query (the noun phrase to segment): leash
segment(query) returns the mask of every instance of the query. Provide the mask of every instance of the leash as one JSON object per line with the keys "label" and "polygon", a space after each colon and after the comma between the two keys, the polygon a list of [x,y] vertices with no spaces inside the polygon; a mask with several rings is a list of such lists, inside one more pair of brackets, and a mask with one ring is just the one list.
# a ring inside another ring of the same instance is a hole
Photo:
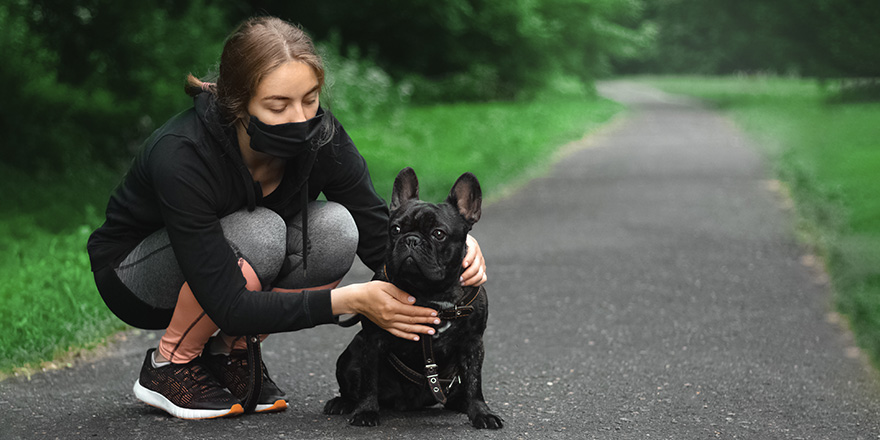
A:
{"label": "leash", "polygon": [[[447,400],[446,394],[456,383],[462,383],[457,371],[454,371],[451,378],[439,378],[439,370],[433,350],[432,337],[425,335],[421,340],[424,363],[424,374],[420,374],[405,364],[393,353],[389,353],[389,359],[395,370],[408,380],[418,385],[427,384],[435,399],[442,404],[446,404]],[[472,292],[460,302],[451,308],[441,310],[438,315],[443,321],[468,317],[475,309],[471,304],[486,290],[481,286],[466,288]]]}
{"label": "leash", "polygon": [[242,403],[245,413],[250,413],[254,411],[259,400],[262,389],[263,381],[261,351],[261,338],[257,335],[246,336],[247,346],[248,377],[247,384],[247,393],[245,398]]}

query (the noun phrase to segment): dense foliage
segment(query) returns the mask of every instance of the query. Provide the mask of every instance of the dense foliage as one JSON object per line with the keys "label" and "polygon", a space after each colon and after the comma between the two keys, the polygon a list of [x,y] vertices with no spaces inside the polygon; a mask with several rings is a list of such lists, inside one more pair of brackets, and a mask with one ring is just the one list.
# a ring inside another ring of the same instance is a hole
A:
{"label": "dense foliage", "polygon": [[769,72],[827,78],[880,77],[880,59],[877,55],[880,39],[875,25],[880,22],[880,2],[873,0],[743,0],[724,2],[697,0],[657,0],[646,3],[644,19],[656,26],[657,32],[652,49],[640,59],[624,61],[617,66],[623,71],[650,73],[685,73],[722,74],[742,72]]}
{"label": "dense foliage", "polygon": [[321,38],[335,32],[344,42],[374,56],[378,63],[400,78],[417,76],[430,81],[417,80],[416,97],[421,100],[470,101],[513,97],[522,91],[533,92],[563,78],[571,78],[588,85],[598,76],[609,73],[609,59],[633,56],[649,42],[650,32],[639,20],[642,7],[641,0],[391,0],[370,3],[369,18],[365,19],[364,3],[359,0],[338,0],[331,2],[311,2],[286,6],[287,2],[272,1],[252,2],[288,11]]}
{"label": "dense foliage", "polygon": [[0,130],[6,135],[0,151],[0,161],[23,168],[44,170],[85,166],[97,162],[111,163],[127,158],[130,153],[155,126],[155,121],[163,119],[182,109],[188,100],[181,89],[187,71],[204,72],[218,57],[227,26],[219,20],[221,11],[198,2],[186,2],[188,7],[157,7],[156,2],[122,2],[100,1],[67,2],[19,0],[0,6],[0,50],[5,56],[0,73],[3,95],[0,111]]}
{"label": "dense foliage", "polygon": [[637,29],[640,0],[553,0],[541,1],[454,0],[374,2],[367,7],[361,1],[303,2],[275,1],[232,2],[147,0],[131,3],[108,0],[53,1],[49,0],[8,0],[0,5],[0,50],[5,56],[0,78],[4,82],[0,128],[7,136],[0,150],[0,161],[26,169],[80,167],[99,162],[110,164],[127,161],[133,149],[161,122],[188,105],[182,87],[186,73],[204,76],[214,70],[225,37],[238,22],[251,15],[269,13],[301,24],[316,38],[329,60],[334,86],[330,93],[334,107],[355,118],[375,109],[418,98],[420,102],[489,100],[514,97],[517,93],[545,89],[549,83],[565,93],[591,91],[591,79],[604,71],[611,57],[629,55],[646,42],[646,32]]}
{"label": "dense foliage", "polygon": [[6,136],[0,148],[0,162],[26,169],[80,167],[97,162],[113,165],[126,162],[132,150],[162,121],[188,105],[182,90],[183,77],[190,72],[203,76],[214,70],[225,36],[242,19],[257,14],[272,14],[303,25],[316,39],[332,61],[330,72],[336,75],[331,95],[336,109],[356,119],[369,112],[406,102],[421,103],[479,101],[545,96],[549,94],[580,95],[592,93],[592,80],[614,72],[720,73],[766,71],[832,78],[880,76],[880,34],[872,29],[880,19],[880,3],[869,0],[742,0],[734,2],[709,2],[698,0],[395,0],[368,2],[357,0],[310,1],[258,0],[175,2],[171,0],[144,0],[132,3],[107,0],[5,0],[0,3],[0,51],[4,56],[0,74],[3,84],[0,129]]}

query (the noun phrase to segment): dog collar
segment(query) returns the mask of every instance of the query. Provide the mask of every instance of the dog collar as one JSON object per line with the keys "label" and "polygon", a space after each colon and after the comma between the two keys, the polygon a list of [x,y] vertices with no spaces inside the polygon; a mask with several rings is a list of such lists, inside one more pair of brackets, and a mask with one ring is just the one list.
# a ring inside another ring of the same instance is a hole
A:
{"label": "dog collar", "polygon": [[[438,317],[443,320],[449,320],[467,317],[474,311],[474,307],[471,305],[481,293],[486,290],[481,286],[473,287],[474,286],[472,286],[462,288],[467,293],[463,299],[457,304],[450,308],[442,309],[438,311]],[[382,269],[382,273],[386,281],[392,282],[387,272],[387,265],[383,265]]]}
{"label": "dog collar", "polygon": [[463,289],[470,292],[462,301],[451,308],[442,309],[438,313],[438,317],[443,320],[449,320],[467,317],[474,311],[474,307],[471,305],[484,290],[482,286],[477,287],[468,287]]}

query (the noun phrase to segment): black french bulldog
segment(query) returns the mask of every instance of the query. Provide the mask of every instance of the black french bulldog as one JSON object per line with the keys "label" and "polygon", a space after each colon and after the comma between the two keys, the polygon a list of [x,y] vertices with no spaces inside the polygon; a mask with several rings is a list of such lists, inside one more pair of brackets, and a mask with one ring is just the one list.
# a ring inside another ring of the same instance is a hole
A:
{"label": "black french bulldog", "polygon": [[352,414],[350,424],[358,426],[378,426],[380,406],[400,411],[418,409],[440,403],[447,409],[465,413],[475,428],[499,429],[503,426],[502,419],[491,412],[483,397],[481,375],[484,352],[482,337],[487,324],[488,310],[486,293],[482,287],[461,287],[460,282],[467,234],[480,217],[482,196],[478,181],[472,173],[465,173],[456,181],[445,203],[434,204],[418,200],[418,183],[414,170],[406,167],[396,178],[392,193],[389,237],[384,268],[373,278],[390,282],[416,298],[416,305],[437,309],[442,324],[435,326],[436,335],[422,335],[419,342],[397,338],[365,318],[361,329],[338,359],[336,375],[341,395],[326,403],[324,414]]}

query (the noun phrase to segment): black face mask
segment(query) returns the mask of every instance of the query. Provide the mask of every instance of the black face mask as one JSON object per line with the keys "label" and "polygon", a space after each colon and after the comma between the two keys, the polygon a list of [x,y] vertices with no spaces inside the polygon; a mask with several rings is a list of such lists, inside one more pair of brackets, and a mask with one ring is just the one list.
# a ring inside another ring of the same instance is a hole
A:
{"label": "black face mask", "polygon": [[251,115],[249,124],[246,131],[250,138],[250,146],[253,150],[283,159],[292,159],[318,149],[318,145],[313,141],[322,129],[324,113],[323,109],[319,107],[316,116],[304,122],[289,123],[272,125],[263,123],[255,116]]}

